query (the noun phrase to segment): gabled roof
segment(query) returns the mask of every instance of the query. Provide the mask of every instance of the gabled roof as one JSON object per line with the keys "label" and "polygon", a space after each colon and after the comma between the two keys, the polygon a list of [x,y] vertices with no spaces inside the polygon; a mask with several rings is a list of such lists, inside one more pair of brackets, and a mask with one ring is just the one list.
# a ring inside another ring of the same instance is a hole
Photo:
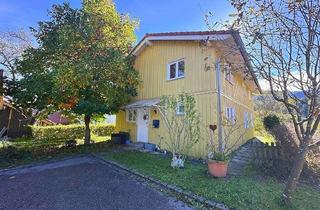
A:
{"label": "gabled roof", "polygon": [[230,30],[223,30],[219,31],[204,31],[182,32],[175,32],[153,33],[147,33],[133,49],[131,52],[133,55],[137,55],[144,47],[148,46],[150,41],[172,40],[188,41],[195,40],[199,40],[197,41],[204,40],[224,40],[228,38],[230,38],[232,31]]}
{"label": "gabled roof", "polygon": [[248,69],[256,85],[259,92],[262,93],[262,90],[259,84],[256,76],[253,69],[252,65],[245,49],[244,43],[243,43],[238,31],[232,30],[222,30],[218,31],[203,31],[181,32],[176,32],[154,33],[147,33],[138,43],[132,50],[131,53],[136,56],[147,46],[152,45],[151,41],[223,41],[232,38],[236,44],[242,56],[246,66]]}

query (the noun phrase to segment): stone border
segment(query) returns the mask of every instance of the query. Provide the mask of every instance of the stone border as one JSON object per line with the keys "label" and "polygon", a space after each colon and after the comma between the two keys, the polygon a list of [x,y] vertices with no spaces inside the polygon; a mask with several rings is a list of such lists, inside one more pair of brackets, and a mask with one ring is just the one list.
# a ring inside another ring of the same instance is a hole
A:
{"label": "stone border", "polygon": [[94,154],[90,154],[96,159],[100,161],[101,163],[113,166],[117,168],[125,171],[138,177],[148,181],[175,193],[178,194],[185,196],[185,197],[198,202],[210,208],[211,209],[229,210],[229,208],[225,204],[210,200],[200,196],[196,195],[190,191],[183,190],[183,189],[174,185],[171,185],[153,178],[153,177],[148,176],[141,173],[133,169],[131,169],[116,162],[109,160],[106,159],[99,155]]}
{"label": "stone border", "polygon": [[77,154],[79,155],[74,155],[51,160],[45,160],[37,162],[19,166],[2,169],[0,169],[0,175],[10,170],[15,170],[26,169],[34,167],[57,162],[71,159],[75,158],[88,157],[94,159],[100,163],[108,165],[124,171],[149,182],[155,184],[176,194],[179,195],[179,194],[187,198],[195,201],[211,209],[230,210],[225,204],[210,200],[200,196],[196,195],[190,191],[183,190],[183,189],[174,185],[171,185],[153,178],[149,176],[143,174],[133,169],[131,169],[111,160],[108,160],[99,155],[95,154]]}

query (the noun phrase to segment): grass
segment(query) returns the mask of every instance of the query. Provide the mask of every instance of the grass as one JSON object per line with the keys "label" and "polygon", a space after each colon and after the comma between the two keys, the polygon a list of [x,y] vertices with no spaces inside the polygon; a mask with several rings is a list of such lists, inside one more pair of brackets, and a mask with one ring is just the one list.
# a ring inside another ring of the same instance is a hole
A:
{"label": "grass", "polygon": [[271,144],[271,143],[275,143],[276,141],[272,135],[267,131],[266,130],[264,126],[261,118],[256,116],[254,124],[255,132],[256,137],[262,142],[266,144],[266,143]]}
{"label": "grass", "polygon": [[83,145],[84,142],[83,139],[76,139],[78,146],[69,148],[63,147],[65,140],[38,140],[30,138],[21,138],[15,139],[8,144],[15,148],[8,151],[8,149],[0,148],[0,168],[6,168],[41,161],[64,157],[66,156],[78,154],[85,154],[98,152],[102,152],[108,150],[112,147],[108,142],[111,138],[108,136],[98,136],[93,135],[92,140],[96,143],[89,145]]}
{"label": "grass", "polygon": [[281,204],[280,198],[284,185],[274,180],[267,180],[261,181],[246,177],[239,178],[217,179],[211,177],[207,175],[206,165],[186,163],[184,169],[178,170],[170,168],[170,159],[166,157],[133,151],[120,151],[109,142],[110,137],[102,137],[92,136],[92,140],[96,142],[88,146],[83,144],[83,139],[77,139],[79,145],[69,148],[63,147],[65,140],[39,140],[22,138],[14,140],[11,145],[17,149],[6,154],[0,147],[0,168],[5,168],[35,162],[60,158],[77,154],[82,154],[99,153],[104,154],[105,158],[113,160],[128,167],[132,168],[169,184],[173,184],[207,198],[218,201],[223,202],[230,207],[235,207],[239,209],[319,209],[320,201],[320,193],[309,187],[300,187],[294,195],[292,207],[289,208]]}
{"label": "grass", "polygon": [[244,177],[240,178],[218,179],[208,176],[206,166],[202,164],[195,164],[187,163],[184,169],[179,170],[170,168],[170,159],[166,157],[158,156],[150,154],[133,151],[127,151],[125,152],[109,153],[105,155],[105,158],[110,159],[145,174],[153,177],[167,183],[176,185],[202,196],[218,201],[223,202],[230,207],[235,207],[238,209],[306,209],[310,210],[315,209],[319,209],[320,203],[320,192],[317,191],[309,187],[300,187],[294,195],[292,205],[290,208],[282,204],[280,200],[280,196],[285,185],[273,180],[260,181]]}
{"label": "grass", "polygon": [[[63,146],[65,141],[67,140],[63,139],[57,139],[51,140],[53,139],[39,140],[31,138],[18,138],[8,142],[8,145],[14,146],[18,148],[25,148],[34,149],[39,147],[48,146]],[[110,136],[100,136],[92,135],[90,139],[96,143],[97,143],[105,141],[110,140]],[[84,142],[84,140],[82,139],[76,139],[78,145],[82,145]],[[0,144],[0,148],[4,146],[3,144]]]}
{"label": "grass", "polygon": [[265,134],[267,135],[262,135],[264,136],[260,135],[256,136],[259,140],[265,144],[269,144],[270,145],[272,143],[276,143],[276,141],[273,136],[269,135],[271,134]]}

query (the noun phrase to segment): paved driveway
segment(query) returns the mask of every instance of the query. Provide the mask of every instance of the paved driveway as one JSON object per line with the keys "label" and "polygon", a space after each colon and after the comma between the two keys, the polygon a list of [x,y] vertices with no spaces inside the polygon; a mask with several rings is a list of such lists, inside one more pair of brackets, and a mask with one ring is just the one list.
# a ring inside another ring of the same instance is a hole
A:
{"label": "paved driveway", "polygon": [[133,178],[129,177],[123,172],[117,170],[111,166],[100,163],[96,159],[88,157],[78,157],[44,164],[27,168],[21,168],[4,171],[0,171],[0,209],[29,209],[33,210],[40,209],[75,209],[79,210],[83,209],[87,210],[92,209],[167,209],[189,209],[184,203],[174,198],[159,192],[145,184],[140,183]]}

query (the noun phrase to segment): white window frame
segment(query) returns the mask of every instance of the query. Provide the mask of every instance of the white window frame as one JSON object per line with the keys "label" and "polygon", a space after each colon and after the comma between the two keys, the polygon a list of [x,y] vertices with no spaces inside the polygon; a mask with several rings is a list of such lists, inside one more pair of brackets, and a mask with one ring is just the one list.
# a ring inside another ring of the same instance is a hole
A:
{"label": "white window frame", "polygon": [[[135,123],[137,118],[137,110],[135,109],[130,109],[126,110],[126,121],[130,123]],[[130,113],[132,114],[132,118],[130,120]]]}
{"label": "white window frame", "polygon": [[[168,63],[167,66],[167,79],[168,81],[184,78],[185,76],[186,63],[184,58]],[[183,61],[184,63],[184,74],[182,76],[178,76],[178,71],[179,73],[178,67],[179,67],[178,63],[180,62]],[[173,65],[174,63],[176,68],[175,71],[175,76],[174,78],[170,78],[170,66]]]}
{"label": "white window frame", "polygon": [[254,126],[254,113],[250,113],[250,122],[252,129]]}
{"label": "white window frame", "polygon": [[234,107],[226,107],[226,116],[227,120],[232,122],[234,125],[236,122],[236,112]]}
{"label": "white window frame", "polygon": [[251,127],[251,121],[250,123],[249,113],[248,112],[244,112],[244,128],[246,128],[246,129]]}
{"label": "white window frame", "polygon": [[231,65],[229,64],[225,64],[224,66],[225,78],[229,83],[233,85],[234,83],[234,76],[231,69]]}
{"label": "white window frame", "polygon": [[[184,115],[185,113],[185,106],[182,102],[178,102],[177,104],[176,111],[176,115]],[[184,111],[182,112],[180,111],[180,107],[183,106],[184,107]]]}

